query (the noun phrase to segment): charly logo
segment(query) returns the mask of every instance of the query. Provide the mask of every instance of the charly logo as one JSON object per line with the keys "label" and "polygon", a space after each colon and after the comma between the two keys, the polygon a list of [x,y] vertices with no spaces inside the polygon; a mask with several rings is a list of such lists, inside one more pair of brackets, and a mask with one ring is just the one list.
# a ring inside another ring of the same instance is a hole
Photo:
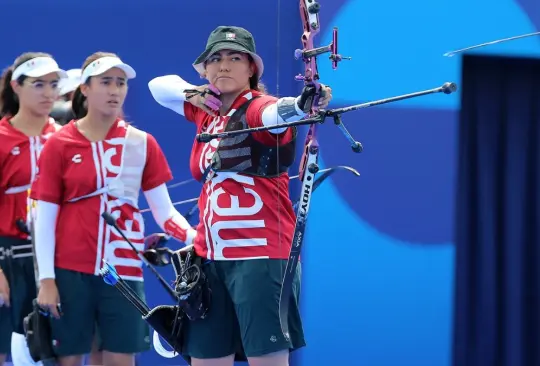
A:
{"label": "charly logo", "polygon": [[77,164],[82,162],[82,158],[81,154],[76,154],[72,157],[72,161]]}

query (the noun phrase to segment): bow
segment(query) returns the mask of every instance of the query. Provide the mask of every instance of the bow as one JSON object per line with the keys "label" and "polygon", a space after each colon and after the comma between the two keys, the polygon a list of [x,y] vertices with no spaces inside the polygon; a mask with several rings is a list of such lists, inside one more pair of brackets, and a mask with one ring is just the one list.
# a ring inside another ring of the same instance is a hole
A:
{"label": "bow", "polygon": [[324,123],[328,117],[332,117],[333,121],[348,141],[353,151],[359,154],[363,149],[362,144],[354,139],[342,122],[341,115],[348,112],[435,93],[451,94],[457,90],[456,84],[448,82],[439,87],[422,91],[341,108],[322,110],[318,108],[318,103],[323,91],[319,82],[320,77],[317,66],[317,56],[328,53],[333,69],[337,68],[339,62],[345,59],[349,59],[338,54],[338,29],[334,26],[332,43],[326,46],[314,47],[314,39],[321,29],[319,18],[320,4],[315,0],[300,0],[300,12],[304,29],[301,39],[303,48],[295,51],[294,55],[296,59],[302,59],[305,65],[304,75],[299,75],[294,78],[304,82],[304,88],[313,88],[312,96],[308,101],[309,108],[306,118],[297,121],[240,130],[223,132],[214,134],[202,133],[195,136],[198,142],[207,142],[217,138],[228,138],[249,133],[306,125],[310,127],[305,139],[303,155],[301,159],[298,178],[302,181],[300,200],[297,206],[296,224],[285,271],[282,282],[279,306],[280,321],[283,334],[286,339],[290,339],[287,319],[293,281],[302,247],[311,198],[314,188],[315,176],[319,170],[318,162],[319,146],[316,136],[317,125]]}

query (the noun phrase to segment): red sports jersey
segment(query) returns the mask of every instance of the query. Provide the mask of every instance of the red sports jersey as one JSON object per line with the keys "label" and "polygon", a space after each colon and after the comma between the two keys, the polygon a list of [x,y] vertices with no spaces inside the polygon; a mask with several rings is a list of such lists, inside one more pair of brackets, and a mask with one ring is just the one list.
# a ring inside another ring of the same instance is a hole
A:
{"label": "red sports jersey", "polygon": [[[291,246],[295,223],[295,217],[289,197],[289,176],[285,173],[276,178],[262,178],[238,173],[220,172],[208,182],[204,183],[199,201],[200,220],[194,244],[197,254],[208,259],[222,260],[266,258],[287,258]],[[261,94],[255,91],[246,91],[237,98],[226,116],[214,118],[189,103],[184,104],[185,119],[196,123],[197,132],[217,133],[222,132],[230,116],[246,101]],[[206,143],[194,142],[190,162],[191,173],[196,180],[201,180],[204,172],[211,162],[212,157],[218,146],[219,138]],[[276,102],[276,98],[264,95],[251,103],[246,112],[246,118],[250,127],[262,127],[262,113],[265,107]],[[265,144],[272,146],[289,142],[293,135],[289,128],[285,133],[277,135],[267,131],[254,133],[253,137]]]}
{"label": "red sports jersey", "polygon": [[[142,280],[142,263],[133,250],[112,227],[108,226],[101,215],[105,210],[114,217],[118,225],[139,251],[144,249],[144,220],[138,208],[138,194],[141,188],[145,191],[152,189],[172,179],[172,175],[164,154],[153,136],[135,129],[122,120],[117,120],[108,133],[104,141],[91,142],[79,132],[75,121],[72,121],[50,139],[43,150],[39,163],[39,171],[31,193],[31,198],[58,204],[60,208],[56,230],[55,267],[98,275],[104,258],[115,267],[121,277],[130,280]],[[135,145],[129,136],[143,136]],[[120,182],[116,179],[119,175],[124,176]]]}
{"label": "red sports jersey", "polygon": [[8,118],[4,117],[0,122],[0,236],[15,237],[27,239],[28,235],[20,231],[16,225],[16,221],[20,219],[27,224],[29,220],[28,209],[28,192],[37,172],[37,164],[38,158],[45,142],[56,130],[62,128],[51,118],[44,127],[41,136],[29,137],[11,125]]}

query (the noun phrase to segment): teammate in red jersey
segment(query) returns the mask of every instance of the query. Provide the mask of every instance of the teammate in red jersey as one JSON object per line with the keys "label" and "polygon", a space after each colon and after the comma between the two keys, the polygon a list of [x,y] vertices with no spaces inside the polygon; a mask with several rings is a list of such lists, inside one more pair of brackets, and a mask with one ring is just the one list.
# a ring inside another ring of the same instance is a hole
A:
{"label": "teammate in red jersey", "polygon": [[[213,294],[207,317],[190,322],[186,326],[185,356],[191,357],[195,366],[231,366],[235,354],[244,351],[251,366],[288,366],[289,352],[305,345],[298,305],[298,297],[300,286],[300,265],[294,280],[294,296],[289,311],[290,340],[285,339],[280,328],[278,304],[282,279],[294,232],[295,217],[289,195],[289,178],[287,172],[295,158],[296,128],[281,128],[273,130],[203,143],[195,141],[192,148],[190,166],[193,177],[204,182],[199,201],[200,219],[194,244],[196,254],[212,261],[203,265]],[[263,72],[263,60],[256,54],[254,39],[247,30],[238,27],[220,26],[211,33],[205,50],[193,64],[197,72],[209,81],[209,85],[195,87],[174,74],[153,79],[148,86],[158,103],[182,115],[196,125],[197,133],[216,133],[252,127],[266,126],[298,120],[304,117],[307,101],[313,91],[305,89],[299,97],[276,98],[265,94],[258,83]],[[331,99],[331,89],[324,86],[326,96],[320,100],[320,108],[326,107]]]}
{"label": "teammate in red jersey", "polygon": [[91,350],[94,324],[97,324],[101,341],[104,365],[133,366],[134,354],[150,349],[148,328],[138,312],[114,287],[107,285],[99,275],[104,259],[115,267],[121,277],[144,299],[142,263],[136,254],[114,229],[107,225],[101,215],[105,211],[115,218],[118,225],[140,251],[144,246],[144,221],[138,207],[139,193],[142,189],[156,221],[168,234],[185,243],[191,243],[196,233],[182,216],[174,209],[165,184],[172,176],[166,159],[153,136],[135,128],[120,118],[124,101],[128,91],[127,80],[136,77],[135,70],[113,54],[98,52],[88,57],[82,68],[81,84],[74,94],[72,103],[77,120],[73,120],[52,136],[43,150],[39,163],[39,170],[30,198],[37,200],[36,251],[41,285],[38,296],[38,303],[53,314],[52,335],[61,366],[81,365],[83,356]]}
{"label": "teammate in red jersey", "polygon": [[0,175],[0,253],[0,303],[4,305],[0,310],[0,366],[4,363],[6,355],[11,348],[12,358],[15,364],[32,364],[27,351],[23,328],[23,320],[32,310],[32,301],[36,296],[36,283],[34,271],[33,250],[28,229],[31,225],[31,215],[28,203],[28,192],[37,172],[37,161],[45,141],[60,127],[49,115],[59,92],[58,84],[61,78],[67,77],[65,71],[60,69],[50,54],[30,52],[20,55],[11,66],[4,71],[0,85]]}

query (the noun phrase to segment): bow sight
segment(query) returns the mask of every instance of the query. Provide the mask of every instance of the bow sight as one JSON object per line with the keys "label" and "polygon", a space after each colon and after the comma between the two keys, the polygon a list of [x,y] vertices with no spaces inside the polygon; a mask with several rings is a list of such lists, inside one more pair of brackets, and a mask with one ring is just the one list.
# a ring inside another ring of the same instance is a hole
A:
{"label": "bow sight", "polygon": [[[330,52],[329,58],[332,62],[332,68],[337,69],[339,61],[345,60],[351,60],[353,57],[345,57],[339,54],[338,53],[338,28],[334,26],[333,31],[333,39],[331,44],[327,46],[320,47],[307,50],[296,49],[294,53],[295,60],[299,60],[301,58],[307,63],[313,57],[324,54]],[[306,81],[306,76],[300,74],[295,77],[295,80],[300,81]],[[318,80],[319,75],[315,75]],[[317,10],[318,13],[318,7]]]}

